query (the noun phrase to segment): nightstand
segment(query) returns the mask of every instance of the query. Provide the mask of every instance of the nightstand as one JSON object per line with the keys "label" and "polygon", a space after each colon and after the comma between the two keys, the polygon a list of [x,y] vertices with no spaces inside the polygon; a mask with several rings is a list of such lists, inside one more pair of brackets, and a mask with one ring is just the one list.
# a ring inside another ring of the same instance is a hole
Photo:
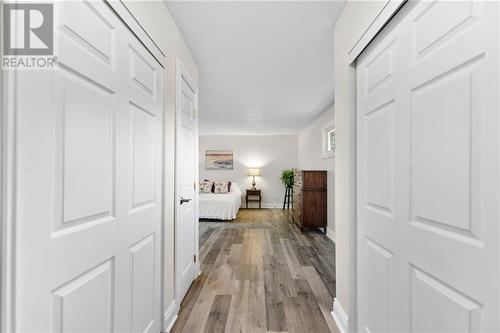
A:
{"label": "nightstand", "polygon": [[246,208],[248,208],[248,204],[250,200],[251,201],[259,202],[259,210],[261,207],[262,197],[260,189],[254,189],[256,190],[251,189],[247,189],[246,192]]}

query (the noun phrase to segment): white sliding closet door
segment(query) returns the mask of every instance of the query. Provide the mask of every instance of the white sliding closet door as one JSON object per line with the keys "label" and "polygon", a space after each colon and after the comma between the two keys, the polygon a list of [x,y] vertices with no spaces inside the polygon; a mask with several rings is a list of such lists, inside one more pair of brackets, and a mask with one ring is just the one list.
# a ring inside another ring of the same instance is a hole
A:
{"label": "white sliding closet door", "polygon": [[499,162],[500,22],[498,2],[469,1],[409,1],[360,56],[357,62],[357,183],[358,331],[363,332],[475,332],[500,331],[500,281]]}
{"label": "white sliding closet door", "polygon": [[15,329],[20,332],[160,332],[161,171],[163,70],[159,64],[103,1],[62,1],[56,3],[58,22],[55,38],[59,40],[59,56],[60,68],[52,71],[18,71],[16,81],[17,137],[17,175],[16,212]]}

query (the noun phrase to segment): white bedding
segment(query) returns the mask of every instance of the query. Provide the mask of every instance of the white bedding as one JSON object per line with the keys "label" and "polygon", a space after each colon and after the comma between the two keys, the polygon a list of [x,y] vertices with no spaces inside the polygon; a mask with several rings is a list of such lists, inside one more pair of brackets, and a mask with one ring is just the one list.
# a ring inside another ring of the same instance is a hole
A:
{"label": "white bedding", "polygon": [[230,192],[226,194],[200,193],[199,198],[199,218],[204,219],[211,219],[230,220],[235,219],[241,206],[241,191],[237,183],[232,183]]}

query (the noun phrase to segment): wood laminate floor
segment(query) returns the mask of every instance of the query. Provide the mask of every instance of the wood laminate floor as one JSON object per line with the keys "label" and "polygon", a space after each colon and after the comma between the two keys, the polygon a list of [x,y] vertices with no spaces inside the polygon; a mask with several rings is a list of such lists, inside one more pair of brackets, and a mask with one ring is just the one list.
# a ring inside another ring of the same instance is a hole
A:
{"label": "wood laminate floor", "polygon": [[339,332],[331,316],[332,304],[335,293],[335,252],[334,243],[325,236],[317,232],[302,233],[293,225],[288,222],[287,212],[277,209],[241,209],[237,219],[231,222],[200,222],[200,256],[202,273],[193,283],[182,303],[180,313],[171,332]]}

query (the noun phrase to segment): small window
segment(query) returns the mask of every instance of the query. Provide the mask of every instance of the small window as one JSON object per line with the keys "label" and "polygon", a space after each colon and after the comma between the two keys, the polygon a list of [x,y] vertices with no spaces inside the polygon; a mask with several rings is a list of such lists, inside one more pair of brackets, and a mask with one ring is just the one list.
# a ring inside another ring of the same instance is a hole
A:
{"label": "small window", "polygon": [[335,151],[335,126],[334,121],[332,121],[325,124],[322,128],[322,139],[323,143],[322,152],[322,158],[329,158],[334,157]]}
{"label": "small window", "polygon": [[327,148],[328,151],[335,151],[335,128],[329,130],[327,134],[328,145]]}

